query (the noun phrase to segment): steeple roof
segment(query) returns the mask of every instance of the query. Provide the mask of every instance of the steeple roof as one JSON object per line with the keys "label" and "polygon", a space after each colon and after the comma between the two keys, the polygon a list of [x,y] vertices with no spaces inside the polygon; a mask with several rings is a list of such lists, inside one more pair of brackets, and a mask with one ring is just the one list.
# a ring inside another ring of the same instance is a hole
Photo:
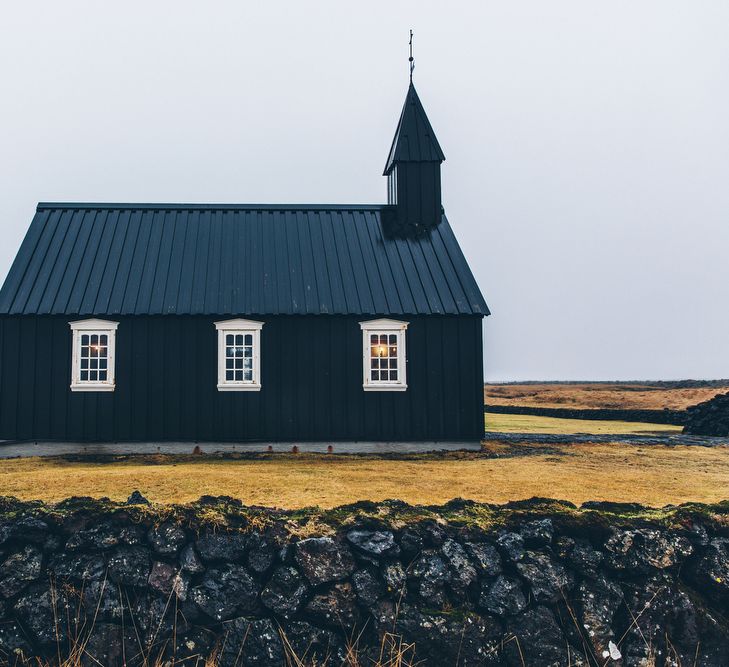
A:
{"label": "steeple roof", "polygon": [[411,80],[384,172],[384,176],[388,174],[396,162],[441,162],[445,160],[445,156],[439,144]]}

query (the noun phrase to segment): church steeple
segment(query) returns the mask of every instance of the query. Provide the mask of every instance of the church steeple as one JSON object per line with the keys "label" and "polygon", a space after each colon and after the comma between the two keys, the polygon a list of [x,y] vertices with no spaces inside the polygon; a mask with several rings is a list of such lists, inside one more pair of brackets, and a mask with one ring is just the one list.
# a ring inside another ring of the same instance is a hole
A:
{"label": "church steeple", "polygon": [[424,231],[438,225],[442,217],[440,164],[446,159],[411,80],[405,101],[383,174],[388,177],[388,204],[394,205],[398,228],[402,230]]}

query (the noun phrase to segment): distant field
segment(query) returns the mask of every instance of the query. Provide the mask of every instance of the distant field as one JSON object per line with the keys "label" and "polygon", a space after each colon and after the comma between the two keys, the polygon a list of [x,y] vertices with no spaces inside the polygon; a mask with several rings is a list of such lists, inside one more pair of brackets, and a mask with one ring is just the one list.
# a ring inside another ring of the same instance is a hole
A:
{"label": "distant field", "polygon": [[568,434],[615,434],[676,433],[682,430],[681,426],[635,422],[567,419],[538,416],[485,413],[485,427],[487,431],[495,431],[507,433],[545,433]]}
{"label": "distant field", "polygon": [[568,500],[578,504],[588,500],[635,502],[656,506],[692,501],[715,502],[729,498],[729,447],[639,446],[621,444],[512,445],[486,442],[483,453],[456,453],[449,455],[418,455],[397,460],[363,456],[307,455],[273,455],[239,460],[199,457],[146,456],[109,463],[31,458],[0,461],[0,494],[55,502],[72,495],[106,496],[122,501],[136,488],[154,502],[189,502],[204,494],[233,496],[248,504],[295,508],[316,505],[327,508],[366,499],[376,501],[395,497],[414,504],[437,504],[456,497],[496,503],[538,496]]}
{"label": "distant field", "polygon": [[606,384],[599,383],[565,384],[487,384],[484,388],[484,399],[486,404],[539,407],[587,409],[665,409],[682,410],[690,406],[709,399],[718,394],[729,391],[729,383],[722,387],[676,387],[656,385],[626,383]]}

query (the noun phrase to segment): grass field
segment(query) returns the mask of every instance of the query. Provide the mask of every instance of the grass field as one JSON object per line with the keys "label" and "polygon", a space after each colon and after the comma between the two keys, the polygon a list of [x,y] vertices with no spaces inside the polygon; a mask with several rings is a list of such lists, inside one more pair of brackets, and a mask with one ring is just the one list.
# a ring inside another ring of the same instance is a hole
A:
{"label": "grass field", "polygon": [[544,447],[487,443],[482,454],[423,455],[399,460],[327,455],[264,455],[251,459],[235,460],[214,458],[157,456],[133,458],[113,463],[73,462],[56,459],[16,459],[0,461],[0,493],[26,499],[60,500],[74,494],[123,500],[136,488],[154,502],[188,502],[205,495],[228,495],[241,499],[244,503],[291,508],[315,505],[332,507],[364,499],[376,501],[394,497],[415,504],[436,504],[457,497],[495,503],[538,496],[569,500],[576,503],[592,500],[635,502],[656,506],[692,501],[715,502],[729,497],[729,447],[682,447],[574,444]]}
{"label": "grass field", "polygon": [[518,432],[523,433],[588,434],[609,434],[620,435],[624,434],[679,433],[683,430],[681,426],[635,422],[567,419],[538,416],[486,413],[485,418],[486,430],[510,433]]}
{"label": "grass field", "polygon": [[558,383],[536,384],[487,384],[484,388],[484,399],[486,404],[560,408],[591,409],[668,409],[681,410],[711,398],[717,394],[729,391],[729,384],[723,387],[673,387],[669,385],[653,385],[634,383],[620,383],[610,384],[596,383],[562,384]]}

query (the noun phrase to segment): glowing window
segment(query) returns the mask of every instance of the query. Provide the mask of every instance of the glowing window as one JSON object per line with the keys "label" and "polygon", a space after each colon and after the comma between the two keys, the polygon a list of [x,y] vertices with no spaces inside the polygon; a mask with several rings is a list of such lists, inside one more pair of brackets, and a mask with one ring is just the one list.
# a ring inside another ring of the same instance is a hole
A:
{"label": "glowing window", "polygon": [[406,376],[406,330],[409,323],[390,320],[376,320],[360,323],[363,334],[363,387],[365,391],[402,391],[407,389]]}

